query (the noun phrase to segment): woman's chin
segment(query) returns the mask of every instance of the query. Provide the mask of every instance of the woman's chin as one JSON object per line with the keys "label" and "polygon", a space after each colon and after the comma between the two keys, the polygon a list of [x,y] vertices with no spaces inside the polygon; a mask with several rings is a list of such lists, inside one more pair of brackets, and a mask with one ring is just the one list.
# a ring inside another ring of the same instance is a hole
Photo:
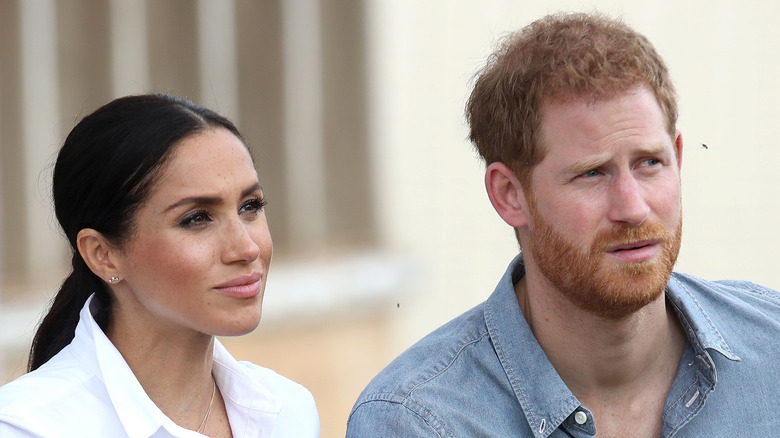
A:
{"label": "woman's chin", "polygon": [[262,310],[260,307],[255,314],[251,314],[245,313],[237,316],[229,321],[222,327],[215,331],[214,335],[219,336],[240,336],[248,334],[255,330],[259,325],[262,314]]}

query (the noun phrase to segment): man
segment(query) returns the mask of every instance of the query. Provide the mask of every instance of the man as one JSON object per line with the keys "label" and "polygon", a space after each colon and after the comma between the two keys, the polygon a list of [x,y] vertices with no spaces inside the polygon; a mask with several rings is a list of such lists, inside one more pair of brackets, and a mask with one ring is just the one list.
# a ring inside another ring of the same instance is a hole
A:
{"label": "man", "polygon": [[390,364],[369,385],[357,401],[348,421],[347,437],[593,437],[686,437],[779,436],[778,394],[780,371],[780,294],[747,282],[711,282],[672,271],[680,245],[682,212],[680,182],[683,142],[676,125],[677,99],[667,68],[647,39],[620,22],[595,14],[567,14],[544,17],[509,38],[479,75],[467,106],[470,136],[487,165],[485,181],[489,197],[498,214],[515,229],[522,250],[487,301],[430,334]]}

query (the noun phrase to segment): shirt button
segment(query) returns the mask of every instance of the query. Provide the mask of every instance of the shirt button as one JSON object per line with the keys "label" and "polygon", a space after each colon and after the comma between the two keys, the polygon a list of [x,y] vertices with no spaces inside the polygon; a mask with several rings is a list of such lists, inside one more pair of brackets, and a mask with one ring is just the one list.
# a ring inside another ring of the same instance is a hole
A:
{"label": "shirt button", "polygon": [[577,411],[574,418],[576,423],[580,425],[585,424],[587,421],[587,416],[584,412],[580,411]]}

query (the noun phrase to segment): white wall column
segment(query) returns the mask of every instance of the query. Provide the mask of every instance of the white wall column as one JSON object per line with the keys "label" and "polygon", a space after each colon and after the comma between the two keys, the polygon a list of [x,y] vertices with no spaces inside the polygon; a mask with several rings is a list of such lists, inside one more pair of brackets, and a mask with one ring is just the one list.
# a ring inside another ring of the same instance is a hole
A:
{"label": "white wall column", "polygon": [[146,2],[140,1],[110,0],[110,14],[112,85],[112,91],[115,97],[146,92],[149,88],[149,70],[148,35],[146,11]]}
{"label": "white wall column", "polygon": [[285,119],[285,159],[289,201],[290,243],[291,248],[305,248],[315,246],[324,239],[326,198],[324,191],[322,125],[322,69],[319,0],[282,1]]}
{"label": "white wall column", "polygon": [[225,0],[217,2],[210,0],[199,0],[197,9],[199,62],[200,66],[200,92],[202,104],[235,121],[239,116],[237,48],[236,43],[236,9],[234,0]]}
{"label": "white wall column", "polygon": [[20,2],[22,104],[24,151],[22,164],[25,175],[25,196],[27,228],[27,259],[25,264],[28,276],[45,277],[61,270],[63,258],[66,253],[52,209],[50,185],[54,156],[61,142],[60,135],[61,119],[59,115],[59,95],[56,5],[54,0],[28,0]]}

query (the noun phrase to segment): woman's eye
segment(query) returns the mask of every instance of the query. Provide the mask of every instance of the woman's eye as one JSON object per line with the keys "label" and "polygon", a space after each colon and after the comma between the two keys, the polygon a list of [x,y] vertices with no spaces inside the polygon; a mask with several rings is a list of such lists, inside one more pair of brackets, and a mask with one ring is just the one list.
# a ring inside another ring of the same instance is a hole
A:
{"label": "woman's eye", "polygon": [[267,203],[264,199],[254,198],[244,203],[240,208],[239,213],[248,213],[257,214],[264,208]]}
{"label": "woman's eye", "polygon": [[191,228],[204,225],[211,221],[211,219],[208,213],[200,211],[189,215],[185,217],[180,221],[179,225],[184,228]]}

